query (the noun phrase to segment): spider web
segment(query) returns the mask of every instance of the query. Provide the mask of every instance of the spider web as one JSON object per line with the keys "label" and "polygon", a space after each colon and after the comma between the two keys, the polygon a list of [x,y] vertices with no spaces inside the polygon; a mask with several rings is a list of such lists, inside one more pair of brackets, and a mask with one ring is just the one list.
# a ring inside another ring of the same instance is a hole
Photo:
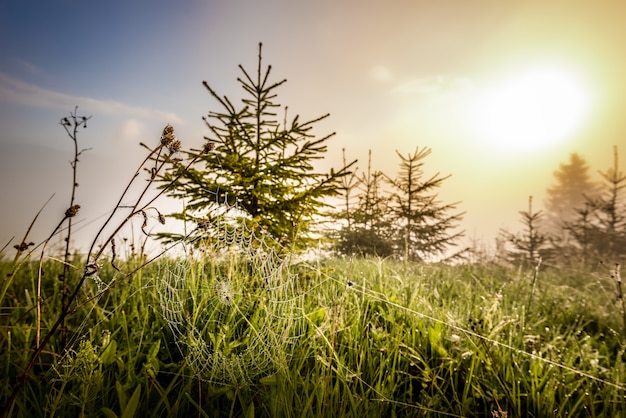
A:
{"label": "spider web", "polygon": [[301,332],[304,295],[299,292],[296,275],[291,271],[290,256],[279,254],[277,245],[270,236],[251,230],[245,219],[222,216],[202,223],[192,240],[201,252],[201,257],[189,256],[162,264],[156,284],[160,303],[160,312],[170,329],[176,345],[185,359],[185,365],[196,375],[210,381],[236,385],[248,385],[257,378],[287,369],[293,345]]}

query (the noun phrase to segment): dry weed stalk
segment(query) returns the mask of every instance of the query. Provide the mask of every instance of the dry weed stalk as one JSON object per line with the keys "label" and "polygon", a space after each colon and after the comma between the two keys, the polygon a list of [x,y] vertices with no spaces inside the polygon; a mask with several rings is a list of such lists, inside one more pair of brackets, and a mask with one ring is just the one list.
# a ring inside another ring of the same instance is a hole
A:
{"label": "dry weed stalk", "polygon": [[[0,413],[0,417],[6,417],[11,410],[19,393],[36,363],[53,336],[61,329],[67,317],[86,303],[100,296],[110,288],[107,287],[85,302],[72,307],[78,296],[81,289],[87,278],[97,275],[100,270],[100,260],[109,244],[114,249],[115,237],[135,216],[142,216],[144,220],[142,231],[147,235],[145,228],[147,221],[146,211],[153,210],[157,211],[159,223],[165,223],[165,217],[152,205],[156,200],[168,191],[181,175],[205,153],[211,151],[207,146],[189,161],[180,175],[174,178],[171,182],[157,190],[154,196],[144,203],[145,197],[151,189],[158,174],[171,162],[180,163],[174,156],[181,148],[181,142],[174,137],[174,128],[168,124],[164,129],[159,146],[153,149],[141,144],[149,150],[148,156],[143,160],[127,185],[108,218],[104,222],[90,245],[82,275],[71,293],[64,294],[62,307],[57,319],[44,336],[40,339],[38,324],[36,340],[31,359],[17,379],[10,397]],[[37,311],[40,316],[40,292],[42,273],[42,265],[47,245],[58,232],[65,221],[70,220],[77,214],[80,207],[74,203],[76,186],[76,166],[80,155],[84,150],[79,152],[77,144],[77,126],[86,127],[87,118],[76,115],[76,111],[70,115],[71,121],[67,118],[61,119],[61,124],[74,141],[75,147],[75,158],[71,164],[74,172],[71,202],[63,217],[42,245],[39,267]],[[143,169],[151,174],[132,205],[128,206],[121,204]],[[127,214],[96,250],[96,244],[106,229],[110,227],[114,215],[123,209],[129,209]],[[145,261],[131,271],[123,272],[125,278],[130,276],[165,253],[170,247],[163,250],[155,256]],[[69,249],[71,228],[68,229],[63,278],[66,279],[69,270]],[[19,248],[16,261],[22,252],[29,248],[31,244],[27,244],[25,249]],[[154,161],[154,166],[149,167],[150,161]]]}
{"label": "dry weed stalk", "polygon": [[[80,206],[75,203],[76,197],[76,190],[79,186],[78,182],[77,169],[80,156],[90,149],[85,149],[79,150],[78,143],[78,132],[80,127],[87,128],[87,122],[92,116],[78,116],[78,108],[76,105],[74,112],[70,112],[70,116],[62,118],[60,123],[72,141],[74,146],[74,157],[70,164],[72,168],[72,176],[71,195],[69,205],[64,218],[67,222],[67,234],[65,238],[65,247],[63,272],[59,278],[62,283],[62,310],[66,305],[69,291],[68,286],[68,278],[70,271],[70,250],[73,219],[78,213]],[[60,326],[64,330],[63,335],[63,341],[66,335],[65,328],[65,323]],[[40,309],[40,296],[38,293],[38,313]],[[37,340],[39,340],[40,335],[38,327]],[[65,345],[64,340],[62,345]]]}

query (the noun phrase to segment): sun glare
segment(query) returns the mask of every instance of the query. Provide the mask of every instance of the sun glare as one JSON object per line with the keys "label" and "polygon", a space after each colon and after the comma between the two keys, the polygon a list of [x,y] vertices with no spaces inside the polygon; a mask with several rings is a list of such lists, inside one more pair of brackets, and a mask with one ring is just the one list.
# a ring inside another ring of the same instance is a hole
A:
{"label": "sun glare", "polygon": [[558,67],[542,67],[511,74],[496,81],[479,94],[472,106],[472,122],[475,126],[477,137],[492,149],[515,152],[539,150],[553,145],[568,138],[580,128],[588,115],[591,101],[590,94],[585,84],[572,73]]}

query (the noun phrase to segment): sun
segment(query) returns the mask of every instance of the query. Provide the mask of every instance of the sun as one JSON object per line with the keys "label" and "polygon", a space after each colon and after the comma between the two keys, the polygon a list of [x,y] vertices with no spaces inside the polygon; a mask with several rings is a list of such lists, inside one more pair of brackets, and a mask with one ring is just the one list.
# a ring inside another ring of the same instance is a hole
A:
{"label": "sun", "polygon": [[582,126],[588,117],[591,104],[591,95],[585,83],[572,71],[553,66],[542,66],[511,73],[495,81],[480,92],[472,103],[471,118],[477,136],[485,145],[494,150],[517,152],[534,151],[550,147],[570,137]]}

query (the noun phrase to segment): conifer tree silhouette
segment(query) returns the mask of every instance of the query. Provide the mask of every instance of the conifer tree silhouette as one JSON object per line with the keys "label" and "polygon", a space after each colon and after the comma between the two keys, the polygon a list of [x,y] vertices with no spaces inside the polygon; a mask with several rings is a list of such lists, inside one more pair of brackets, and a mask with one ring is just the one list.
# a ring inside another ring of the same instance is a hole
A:
{"label": "conifer tree silhouette", "polygon": [[424,260],[433,256],[440,256],[462,236],[463,232],[454,231],[464,213],[449,214],[449,212],[456,209],[458,203],[444,204],[437,200],[438,196],[435,192],[449,176],[442,177],[437,173],[428,178],[424,178],[423,159],[430,155],[432,149],[425,147],[420,150],[418,146],[413,154],[409,153],[406,157],[396,151],[397,155],[401,159],[399,176],[389,180],[394,190],[392,194],[394,222],[397,228],[397,240],[400,251],[405,261],[416,260]]}

